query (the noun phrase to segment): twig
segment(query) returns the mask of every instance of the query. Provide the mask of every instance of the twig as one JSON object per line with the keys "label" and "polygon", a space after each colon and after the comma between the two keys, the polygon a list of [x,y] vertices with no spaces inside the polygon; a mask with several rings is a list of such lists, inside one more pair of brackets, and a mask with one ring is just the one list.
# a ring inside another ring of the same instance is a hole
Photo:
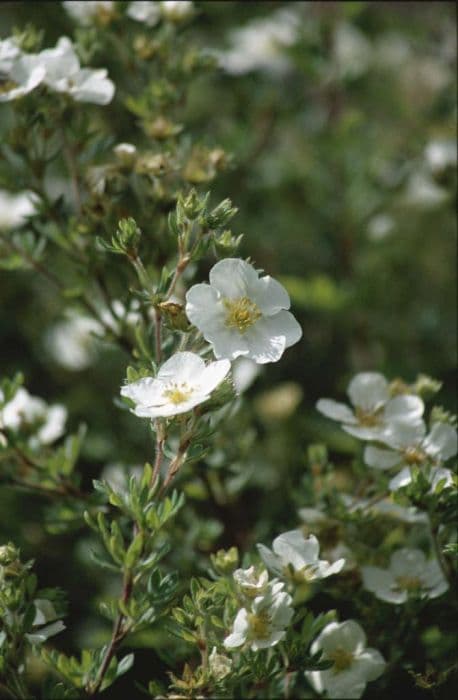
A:
{"label": "twig", "polygon": [[448,582],[452,585],[454,584],[454,577],[451,571],[447,561],[442,551],[439,540],[439,526],[431,524],[431,534],[434,548],[438,562],[443,573]]}
{"label": "twig", "polygon": [[[110,663],[120,644],[128,633],[128,628],[123,628],[125,617],[121,612],[115,621],[111,638],[100,667],[94,684],[85,689],[89,696],[96,695],[99,691],[106,673],[109,667]],[[132,592],[133,584],[132,573],[127,571],[124,579],[122,595],[122,602],[127,603]]]}

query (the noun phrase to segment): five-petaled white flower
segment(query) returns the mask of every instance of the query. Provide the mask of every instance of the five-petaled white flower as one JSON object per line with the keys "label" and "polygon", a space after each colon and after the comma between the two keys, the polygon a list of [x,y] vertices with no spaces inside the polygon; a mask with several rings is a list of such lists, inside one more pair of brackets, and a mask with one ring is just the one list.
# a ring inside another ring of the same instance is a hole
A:
{"label": "five-petaled white flower", "polygon": [[[35,55],[22,54],[21,52],[16,53],[12,48],[14,45],[8,39],[1,43],[7,45],[3,52],[5,55],[0,61],[0,102],[6,102],[14,100],[24,96],[34,90],[43,80],[45,76],[45,67],[37,63]],[[8,56],[7,47],[11,49]]]}
{"label": "five-petaled white flower", "polygon": [[76,101],[106,105],[112,100],[115,90],[114,83],[108,78],[106,69],[97,69],[81,68],[79,60],[72,43],[68,37],[61,37],[55,48],[46,49],[37,54],[19,54],[10,61],[3,61],[0,67],[1,71],[4,75],[4,80],[0,88],[0,101],[9,101],[27,94],[42,83],[52,90],[69,95]]}
{"label": "five-petaled white flower", "polygon": [[109,20],[114,14],[115,3],[111,0],[67,0],[62,3],[65,9],[72,18],[74,20],[84,26],[90,25],[94,20],[98,19],[103,23]]}
{"label": "five-petaled white flower", "polygon": [[[0,409],[0,426],[16,432],[24,429],[30,434],[29,441],[30,446],[35,448],[41,445],[51,444],[63,434],[67,417],[67,411],[64,406],[58,404],[48,405],[45,401],[38,397],[31,396],[26,389],[20,387],[11,400]],[[4,398],[0,389],[0,404]]]}
{"label": "five-petaled white flower", "polygon": [[284,583],[274,580],[269,583],[267,591],[262,595],[255,597],[249,607],[239,610],[233,624],[232,633],[224,641],[224,646],[229,649],[245,645],[255,651],[276,645],[286,634],[286,628],[292,619],[293,613],[291,596],[283,591]]}
{"label": "five-petaled white flower", "polygon": [[436,598],[443,594],[448,588],[448,584],[436,559],[426,560],[424,553],[419,549],[402,548],[392,553],[389,569],[384,569],[373,566],[363,566],[361,569],[364,587],[373,593],[378,598],[389,603],[398,604],[405,603],[411,595],[421,596],[429,598]]}
{"label": "five-petaled white flower", "polygon": [[39,201],[36,195],[30,191],[24,191],[16,193],[0,190],[0,230],[7,230],[17,228],[23,225],[29,217],[33,216],[36,212],[37,206]]}
{"label": "five-petaled white flower", "polygon": [[344,431],[362,440],[378,439],[380,435],[393,420],[402,420],[410,422],[417,422],[423,414],[424,408],[423,401],[416,395],[405,394],[390,398],[389,384],[382,374],[374,372],[364,372],[356,375],[349,384],[347,391],[354,410],[350,409],[347,405],[330,399],[320,399],[316,405],[317,409],[327,417],[340,422]]}
{"label": "five-petaled white flower", "polygon": [[161,15],[159,2],[152,0],[136,0],[129,3],[127,10],[127,16],[137,21],[142,22],[151,27],[155,25],[159,22]]}
{"label": "five-petaled white flower", "polygon": [[164,0],[160,2],[161,13],[166,20],[173,22],[180,22],[189,18],[194,13],[194,6],[192,0]]}
{"label": "five-petaled white flower", "polygon": [[325,693],[328,698],[352,699],[361,697],[369,681],[376,680],[384,671],[386,663],[382,655],[378,650],[366,647],[367,640],[364,631],[359,624],[351,619],[341,623],[333,622],[327,625],[312,644],[310,653],[315,654],[321,650],[325,659],[333,662],[333,666],[327,670],[306,672],[306,676],[313,687],[318,693]]}
{"label": "five-petaled white flower", "polygon": [[286,348],[297,342],[302,334],[302,330],[292,314],[288,311],[290,304],[289,296],[283,286],[269,276],[260,277],[254,268],[244,260],[228,258],[217,263],[210,272],[210,284],[195,284],[186,294],[186,313],[191,322],[201,331],[205,339],[212,345],[216,357],[234,359],[240,356],[251,358],[260,364],[278,361]]}
{"label": "five-petaled white flower", "polygon": [[269,580],[268,572],[264,570],[259,573],[257,573],[254,566],[252,566],[247,569],[238,569],[234,571],[233,576],[240,590],[249,598],[258,596],[264,593],[268,586]]}
{"label": "five-petaled white flower", "polygon": [[450,481],[447,470],[441,468],[442,463],[457,454],[457,432],[451,425],[440,422],[434,423],[429,433],[426,433],[426,425],[422,420],[412,423],[401,420],[397,420],[392,422],[382,434],[378,437],[378,441],[387,445],[389,449],[370,445],[365,448],[364,461],[368,466],[383,470],[402,467],[401,471],[390,482],[390,489],[395,490],[411,482],[411,467],[433,466],[426,471],[433,486],[442,478],[446,478],[448,486]]}
{"label": "five-petaled white flower", "polygon": [[226,360],[212,362],[207,365],[198,355],[190,352],[178,352],[163,364],[156,377],[146,377],[121,387],[121,395],[130,399],[136,404],[133,411],[137,416],[146,418],[167,417],[187,412],[196,406],[208,400],[211,394],[227,375],[230,369],[230,362]]}
{"label": "five-petaled white flower", "polygon": [[341,571],[345,564],[345,559],[339,559],[331,564],[327,561],[319,559],[319,542],[313,534],[305,538],[301,530],[292,530],[278,536],[273,542],[273,552],[262,544],[257,545],[260,555],[268,569],[274,573],[290,579],[297,583],[309,582],[327,577]]}
{"label": "five-petaled white flower", "polygon": [[222,654],[219,654],[216,647],[213,647],[211,654],[209,656],[209,669],[211,674],[215,680],[219,681],[226,677],[230,673],[232,669],[232,660],[228,657]]}
{"label": "five-petaled white flower", "polygon": [[255,19],[242,27],[231,32],[230,37],[231,47],[224,51],[220,51],[216,54],[222,68],[229,74],[240,75],[251,71],[260,70],[268,72],[274,75],[283,75],[291,68],[292,63],[287,54],[287,49],[297,40],[300,23],[300,18],[296,12],[288,8],[279,10],[264,18]]}

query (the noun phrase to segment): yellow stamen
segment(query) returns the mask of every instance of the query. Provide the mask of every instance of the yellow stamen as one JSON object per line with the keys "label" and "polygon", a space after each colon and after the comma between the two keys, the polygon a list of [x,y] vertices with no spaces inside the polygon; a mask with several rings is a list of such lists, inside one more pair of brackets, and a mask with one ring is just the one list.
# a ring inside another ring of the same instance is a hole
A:
{"label": "yellow stamen", "polygon": [[424,452],[418,448],[414,447],[408,447],[404,452],[404,457],[407,464],[412,465],[416,465],[420,464],[424,462],[426,458],[426,456]]}
{"label": "yellow stamen", "polygon": [[266,611],[263,611],[255,615],[254,613],[248,615],[248,619],[252,634],[254,638],[259,639],[264,639],[268,638],[270,634],[269,627],[270,623],[270,619]]}
{"label": "yellow stamen", "polygon": [[18,87],[18,83],[8,79],[2,80],[4,79],[0,79],[0,94],[5,94],[9,92]]}
{"label": "yellow stamen", "polygon": [[405,575],[406,576],[400,576],[396,578],[396,581],[398,589],[409,592],[418,592],[423,587],[421,580],[417,577]]}
{"label": "yellow stamen", "polygon": [[360,408],[356,408],[355,413],[357,418],[360,425],[368,427],[372,427],[377,426],[380,422],[380,418],[377,414],[377,412],[364,411],[364,410]]}
{"label": "yellow stamen", "polygon": [[192,393],[192,389],[184,382],[180,385],[176,384],[167,389],[163,392],[163,396],[169,400],[172,403],[176,405],[180,404],[188,400]]}
{"label": "yellow stamen", "polygon": [[328,654],[328,658],[334,662],[332,669],[335,674],[345,670],[350,667],[353,661],[354,657],[353,653],[348,651],[342,647],[339,647],[334,650]]}
{"label": "yellow stamen", "polygon": [[227,311],[225,322],[225,325],[230,328],[237,328],[241,334],[243,333],[255,323],[262,315],[257,304],[249,299],[249,298],[245,296],[237,299],[225,299],[223,303]]}

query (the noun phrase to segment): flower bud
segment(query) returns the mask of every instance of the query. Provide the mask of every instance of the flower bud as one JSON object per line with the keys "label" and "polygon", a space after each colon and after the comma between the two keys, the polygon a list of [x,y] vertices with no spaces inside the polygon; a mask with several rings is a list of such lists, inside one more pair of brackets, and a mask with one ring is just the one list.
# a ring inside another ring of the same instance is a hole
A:
{"label": "flower bud", "polygon": [[8,543],[8,544],[0,546],[0,566],[7,566],[19,559],[19,552],[16,548],[13,543]]}
{"label": "flower bud", "polygon": [[237,547],[234,546],[227,550],[221,549],[214,554],[210,555],[211,561],[214,568],[219,574],[231,574],[238,567],[239,559],[239,555]]}
{"label": "flower bud", "polygon": [[116,157],[121,165],[125,167],[132,166],[136,159],[137,150],[133,144],[128,143],[120,143],[115,146],[113,150]]}

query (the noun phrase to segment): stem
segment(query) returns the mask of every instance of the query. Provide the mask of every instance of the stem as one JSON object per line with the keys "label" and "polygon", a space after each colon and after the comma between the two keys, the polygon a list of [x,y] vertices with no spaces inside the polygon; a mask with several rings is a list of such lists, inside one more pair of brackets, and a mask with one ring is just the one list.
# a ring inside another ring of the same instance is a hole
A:
{"label": "stem", "polygon": [[[95,680],[94,684],[86,688],[86,692],[90,696],[96,695],[99,691],[111,661],[121,643],[128,632],[128,628],[123,626],[125,619],[124,615],[120,613],[115,621],[111,638]],[[133,580],[131,571],[126,571],[123,584],[122,599],[123,603],[127,603],[132,592],[133,586]]]}
{"label": "stem", "polygon": [[161,363],[162,355],[162,343],[161,320],[161,312],[159,308],[155,306],[155,353],[156,361],[158,365]]}
{"label": "stem", "polygon": [[164,437],[162,429],[162,425],[160,424],[159,420],[156,420],[156,437],[155,458],[152,477],[151,478],[151,486],[153,486],[156,482],[159,477],[162,461],[163,455]]}
{"label": "stem", "polygon": [[455,585],[454,584],[454,577],[447,560],[443,553],[439,540],[439,531],[438,533],[439,526],[431,524],[431,533],[433,544],[437,559],[444,576],[451,586]]}
{"label": "stem", "polygon": [[190,257],[186,255],[179,258],[174,274],[166,294],[166,301],[170,298],[174,292],[179,279],[188,265],[190,261]]}
{"label": "stem", "polygon": [[169,466],[169,469],[164,481],[158,494],[158,500],[162,497],[173,479],[179,470],[186,456],[186,454],[193,437],[193,429],[197,418],[196,414],[190,426],[183,436],[181,440],[176,454]]}

